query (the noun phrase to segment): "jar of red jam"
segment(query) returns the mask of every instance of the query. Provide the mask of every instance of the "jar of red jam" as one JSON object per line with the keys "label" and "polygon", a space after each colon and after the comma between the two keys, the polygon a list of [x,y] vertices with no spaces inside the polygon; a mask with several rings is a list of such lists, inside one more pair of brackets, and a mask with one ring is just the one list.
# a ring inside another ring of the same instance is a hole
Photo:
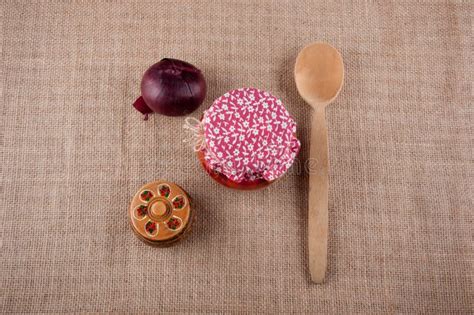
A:
{"label": "jar of red jam", "polygon": [[132,229],[139,238],[149,244],[162,247],[169,246],[183,239],[185,235],[189,232],[193,219],[193,211],[191,207],[191,200],[188,194],[179,186],[170,182],[160,180],[142,186],[137,192],[133,198],[129,210],[129,218]]}
{"label": "jar of red jam", "polygon": [[226,93],[214,101],[211,107],[204,112],[201,123],[202,142],[197,153],[203,167],[211,177],[220,183],[228,187],[244,190],[251,190],[265,187],[284,175],[293,163],[300,148],[300,143],[296,136],[296,123],[279,99],[267,92],[252,88],[240,88]]}

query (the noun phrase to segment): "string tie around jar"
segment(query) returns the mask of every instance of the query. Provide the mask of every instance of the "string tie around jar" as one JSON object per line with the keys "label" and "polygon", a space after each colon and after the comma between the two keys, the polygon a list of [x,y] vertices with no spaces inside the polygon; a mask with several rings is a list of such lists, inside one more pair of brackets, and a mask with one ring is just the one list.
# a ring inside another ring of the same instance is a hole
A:
{"label": "string tie around jar", "polygon": [[202,150],[206,147],[204,133],[203,123],[199,120],[193,117],[186,117],[185,122],[183,125],[183,129],[187,130],[189,134],[189,137],[183,140],[184,143],[188,143],[191,147],[192,146],[194,151],[197,152]]}

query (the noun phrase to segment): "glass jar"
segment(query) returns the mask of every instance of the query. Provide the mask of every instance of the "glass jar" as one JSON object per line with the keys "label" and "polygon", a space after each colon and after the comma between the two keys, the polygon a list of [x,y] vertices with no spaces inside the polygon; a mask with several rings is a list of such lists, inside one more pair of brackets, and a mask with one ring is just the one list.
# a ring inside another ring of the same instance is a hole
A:
{"label": "glass jar", "polygon": [[300,148],[300,143],[296,136],[296,124],[284,106],[282,102],[270,93],[253,88],[240,88],[226,93],[215,101],[211,107],[205,111],[201,123],[202,142],[197,154],[202,166],[210,176],[218,182],[228,187],[243,190],[251,190],[265,187],[284,175],[293,163]]}

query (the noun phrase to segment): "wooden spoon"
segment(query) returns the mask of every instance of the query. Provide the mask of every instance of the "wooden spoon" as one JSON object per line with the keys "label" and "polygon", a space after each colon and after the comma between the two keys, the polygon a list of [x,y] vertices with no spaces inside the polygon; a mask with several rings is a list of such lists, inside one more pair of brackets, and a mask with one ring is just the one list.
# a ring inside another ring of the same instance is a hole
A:
{"label": "wooden spoon", "polygon": [[308,218],[308,233],[309,267],[312,281],[316,283],[323,283],[327,266],[328,215],[328,170],[329,166],[328,155],[328,138],[325,117],[325,107],[337,97],[343,85],[344,72],[343,61],[339,52],[329,44],[323,43],[314,43],[304,47],[297,57],[295,67],[295,79],[297,88],[302,98],[313,108],[312,115],[311,142],[309,159],[306,168],[309,173]]}

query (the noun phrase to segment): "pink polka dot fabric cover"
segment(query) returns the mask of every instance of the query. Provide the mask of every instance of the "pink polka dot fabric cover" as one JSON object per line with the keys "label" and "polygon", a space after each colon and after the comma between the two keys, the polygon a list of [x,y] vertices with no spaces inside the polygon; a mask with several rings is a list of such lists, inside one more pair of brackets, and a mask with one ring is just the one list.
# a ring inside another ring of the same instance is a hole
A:
{"label": "pink polka dot fabric cover", "polygon": [[223,174],[232,180],[239,183],[245,180],[251,181],[260,178],[270,181],[277,179],[285,173],[293,163],[300,147],[300,142],[295,136],[296,124],[283,105],[281,101],[269,93],[253,88],[242,88],[230,91],[214,101],[213,105],[204,113],[203,124],[205,141],[204,154],[207,164],[214,170]]}

